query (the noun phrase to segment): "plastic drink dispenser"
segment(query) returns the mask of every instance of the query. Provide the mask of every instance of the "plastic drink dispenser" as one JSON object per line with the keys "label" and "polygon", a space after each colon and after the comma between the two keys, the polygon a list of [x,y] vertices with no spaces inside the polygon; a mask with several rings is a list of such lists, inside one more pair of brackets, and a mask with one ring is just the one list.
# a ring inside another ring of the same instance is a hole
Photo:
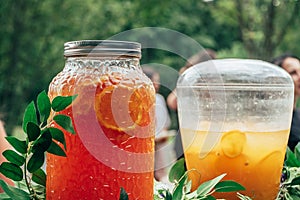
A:
{"label": "plastic drink dispenser", "polygon": [[[247,188],[242,193],[256,200],[267,200],[275,199],[279,188],[280,180],[288,139],[293,107],[294,86],[290,75],[280,68],[269,63],[257,60],[230,59],[212,60],[195,65],[184,72],[179,78],[177,83],[178,105],[178,111],[182,142],[187,169],[197,169],[188,173],[192,183],[193,191],[203,182],[214,178],[222,174],[227,173],[223,180],[234,180]],[[228,199],[238,199],[234,193],[218,194],[216,196]]]}

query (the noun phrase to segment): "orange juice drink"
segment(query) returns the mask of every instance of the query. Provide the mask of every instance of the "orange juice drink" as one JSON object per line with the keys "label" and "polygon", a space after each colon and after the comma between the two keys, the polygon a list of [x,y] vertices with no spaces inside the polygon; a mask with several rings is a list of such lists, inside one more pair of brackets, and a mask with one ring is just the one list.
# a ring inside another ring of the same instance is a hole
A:
{"label": "orange juice drink", "polygon": [[[185,156],[187,168],[197,170],[189,172],[189,177],[192,181],[193,191],[203,182],[218,176],[221,174],[226,173],[224,180],[233,180],[243,185],[247,190],[240,192],[256,200],[268,200],[275,199],[279,189],[281,173],[283,166],[284,158],[289,130],[283,130],[271,132],[250,132],[238,130],[230,130],[222,133],[184,129],[181,129],[183,137],[183,144],[185,148]],[[208,150],[203,148],[203,144],[207,141],[207,137],[213,134],[216,135],[219,139],[212,149]],[[235,193],[222,193],[215,196],[231,200],[238,199]]]}

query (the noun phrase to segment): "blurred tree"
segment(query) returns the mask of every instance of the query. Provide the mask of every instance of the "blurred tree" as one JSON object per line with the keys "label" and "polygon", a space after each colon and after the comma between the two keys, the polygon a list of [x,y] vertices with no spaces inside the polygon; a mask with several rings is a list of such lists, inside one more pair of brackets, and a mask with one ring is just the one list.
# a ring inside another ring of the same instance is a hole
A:
{"label": "blurred tree", "polygon": [[216,20],[223,24],[228,24],[226,23],[234,24],[239,27],[239,34],[244,47],[250,58],[257,58],[265,60],[269,60],[278,51],[280,46],[289,34],[297,34],[292,28],[299,24],[300,8],[300,2],[296,0],[236,0],[232,1],[216,1],[214,5],[215,12],[213,12]]}
{"label": "blurred tree", "polygon": [[47,0],[43,1],[33,0],[2,0],[0,3],[0,21],[1,25],[0,34],[0,103],[0,112],[6,124],[7,134],[11,133],[13,126],[21,124],[23,114],[26,105],[30,100],[34,99],[39,92],[43,90],[47,90],[48,85],[54,75],[62,69],[64,64],[63,55],[63,43],[70,40],[93,39],[106,38],[117,32],[121,31],[127,20],[121,17],[126,15],[126,6],[116,2],[108,3],[108,1],[99,2],[95,0],[82,1],[80,0],[65,1],[57,0]]}
{"label": "blurred tree", "polygon": [[62,59],[56,55],[62,55],[62,39],[58,34],[54,37],[55,32],[61,34],[64,29],[59,19],[63,19],[54,14],[54,10],[59,11],[61,8],[57,1],[39,1],[35,0],[21,1],[9,1],[5,0],[0,2],[1,11],[1,15],[0,19],[2,26],[0,31],[1,37],[0,41],[1,45],[1,67],[0,72],[1,79],[0,85],[1,113],[3,113],[8,133],[12,130],[12,126],[20,123],[25,104],[36,96],[38,92],[44,89],[54,72],[61,68]]}

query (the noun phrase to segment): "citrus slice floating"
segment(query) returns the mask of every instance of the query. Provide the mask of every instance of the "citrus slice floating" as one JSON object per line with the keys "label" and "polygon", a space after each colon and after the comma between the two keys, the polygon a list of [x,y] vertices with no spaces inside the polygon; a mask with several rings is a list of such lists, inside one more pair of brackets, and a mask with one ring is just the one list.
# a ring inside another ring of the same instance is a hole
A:
{"label": "citrus slice floating", "polygon": [[221,147],[223,152],[226,156],[230,158],[234,158],[238,156],[242,153],[244,146],[246,143],[246,137],[245,133],[238,130],[234,130],[227,132],[223,133],[223,135],[221,141]]}
{"label": "citrus slice floating", "polygon": [[111,85],[104,88],[103,90],[96,94],[95,105],[95,109],[98,121],[103,126],[114,130],[125,131],[134,129],[138,126],[147,126],[151,122],[154,110],[155,97],[150,90],[149,86],[134,87],[118,85]]}

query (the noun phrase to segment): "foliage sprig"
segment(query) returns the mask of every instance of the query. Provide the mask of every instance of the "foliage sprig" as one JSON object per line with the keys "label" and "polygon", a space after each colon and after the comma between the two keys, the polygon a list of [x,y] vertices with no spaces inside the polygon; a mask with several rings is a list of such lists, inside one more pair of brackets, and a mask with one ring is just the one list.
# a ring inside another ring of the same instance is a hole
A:
{"label": "foliage sprig", "polygon": [[[12,135],[5,138],[15,150],[5,150],[2,154],[8,160],[0,164],[0,172],[8,178],[16,182],[15,187],[5,184],[7,183],[0,179],[0,185],[5,193],[0,194],[0,199],[18,199],[22,200],[39,199],[45,199],[46,174],[42,168],[45,161],[45,153],[47,152],[59,156],[66,156],[66,146],[64,134],[62,130],[65,130],[75,135],[75,133],[71,118],[69,116],[61,114],[55,114],[53,118],[50,117],[51,112],[60,112],[69,107],[76,97],[76,95],[72,96],[57,96],[50,103],[50,99],[44,90],[38,95],[36,103],[33,101],[29,103],[24,112],[22,128],[25,134],[25,140],[20,140]],[[62,129],[55,128],[51,126],[54,122],[59,125]]]}
{"label": "foliage sprig", "polygon": [[[216,192],[236,192],[246,190],[243,186],[238,183],[234,181],[227,180],[221,181],[227,174],[222,174],[211,180],[205,182],[200,185],[195,191],[191,192],[191,188],[192,182],[188,178],[188,174],[190,170],[186,171],[184,165],[184,159],[182,158],[175,163],[170,170],[169,175],[169,181],[176,186],[171,190],[168,188],[163,188],[157,189],[155,196],[155,200],[186,200],[190,199],[199,200],[217,200],[212,194]],[[247,197],[237,192],[237,196],[242,200],[243,198],[246,199]]]}
{"label": "foliage sprig", "polygon": [[276,200],[300,200],[300,143],[298,143],[293,153],[288,147],[286,155],[285,165],[283,169],[281,180],[280,190],[279,192]]}
{"label": "foliage sprig", "polygon": [[[187,176],[190,171],[186,171],[184,165],[184,159],[180,159],[173,165],[169,173],[169,181],[175,184],[175,187],[172,189],[166,187],[162,184],[156,183],[157,186],[155,192],[155,200],[175,200],[179,199],[181,200],[198,199],[213,200],[216,198],[211,195],[215,192],[237,192],[237,197],[241,200],[251,200],[251,198],[238,192],[246,189],[239,184],[233,181],[221,181],[226,174],[223,174],[209,181],[202,183],[195,191],[191,192],[191,181],[188,180]],[[286,157],[282,173],[280,188],[276,200],[300,200],[300,143],[298,143],[293,153],[288,147],[286,153]]]}

